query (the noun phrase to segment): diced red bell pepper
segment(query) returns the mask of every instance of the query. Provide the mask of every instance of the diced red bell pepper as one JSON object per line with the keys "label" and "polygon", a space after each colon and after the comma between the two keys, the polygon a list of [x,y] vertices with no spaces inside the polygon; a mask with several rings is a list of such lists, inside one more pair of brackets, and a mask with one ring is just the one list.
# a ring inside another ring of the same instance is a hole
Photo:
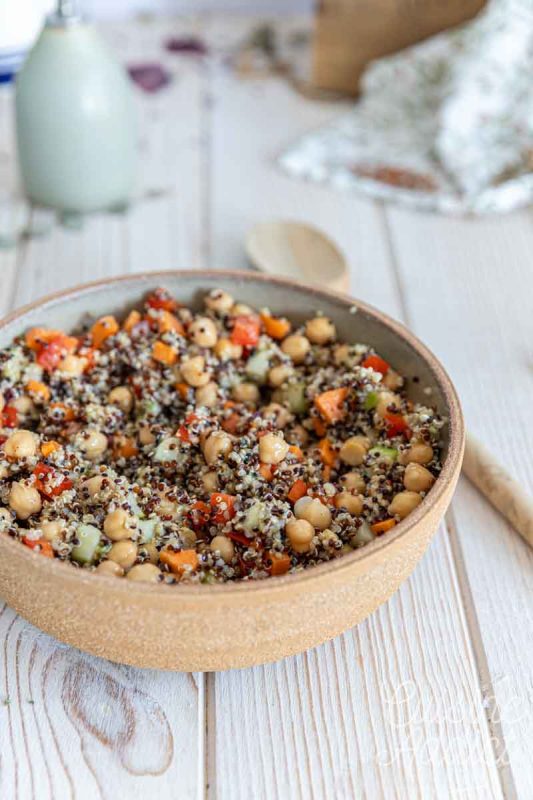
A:
{"label": "diced red bell pepper", "polygon": [[196,501],[188,512],[187,517],[192,528],[195,530],[205,527],[209,522],[211,514],[211,509],[209,505],[202,501]]}
{"label": "diced red bell pepper", "polygon": [[298,500],[302,497],[306,495],[308,487],[306,483],[301,479],[297,479],[293,484],[287,495],[290,502],[294,504]]}
{"label": "diced red bell pepper", "polygon": [[149,295],[146,301],[146,305],[151,308],[157,309],[161,309],[172,312],[178,308],[178,302],[172,297],[168,291],[162,288],[156,288],[153,293]]}
{"label": "diced red bell pepper", "polygon": [[18,423],[18,413],[15,407],[7,405],[2,411],[0,417],[2,427],[11,428],[17,427]]}
{"label": "diced red bell pepper", "polygon": [[71,353],[75,350],[78,343],[77,339],[64,334],[60,334],[51,340],[40,349],[36,358],[37,363],[47,371],[51,371],[55,370],[60,362],[67,353]]}
{"label": "diced red bell pepper", "polygon": [[248,347],[254,347],[257,343],[259,339],[261,325],[259,317],[251,315],[246,316],[240,316],[235,319],[234,326],[230,336],[232,343]]}
{"label": "diced red bell pepper", "polygon": [[36,540],[33,540],[27,537],[23,537],[22,541],[24,545],[32,549],[39,548],[39,554],[49,558],[54,558],[54,553],[52,545],[49,541],[43,538],[40,538]]}
{"label": "diced red bell pepper", "polygon": [[[35,485],[39,492],[48,499],[59,495],[63,492],[73,487],[73,483],[67,476],[62,476],[62,480],[58,483],[55,483],[56,471],[49,465],[39,462],[33,471],[35,478]],[[53,480],[47,480],[48,475]]]}
{"label": "diced red bell pepper", "polygon": [[252,546],[252,540],[248,538],[245,534],[233,531],[226,534],[229,538],[233,540],[247,548]]}
{"label": "diced red bell pepper", "polygon": [[409,431],[409,427],[407,422],[401,414],[390,413],[386,413],[384,417],[387,423],[387,435],[390,439],[395,436],[403,434],[407,435]]}
{"label": "diced red bell pepper", "polygon": [[235,501],[235,497],[231,495],[222,493],[215,493],[210,496],[210,504],[212,508],[212,521],[216,524],[224,524],[235,516],[236,512],[234,507]]}
{"label": "diced red bell pepper", "polygon": [[379,372],[384,376],[390,368],[390,365],[383,359],[377,355],[370,355],[362,362],[361,366],[365,368],[370,368],[377,372]]}

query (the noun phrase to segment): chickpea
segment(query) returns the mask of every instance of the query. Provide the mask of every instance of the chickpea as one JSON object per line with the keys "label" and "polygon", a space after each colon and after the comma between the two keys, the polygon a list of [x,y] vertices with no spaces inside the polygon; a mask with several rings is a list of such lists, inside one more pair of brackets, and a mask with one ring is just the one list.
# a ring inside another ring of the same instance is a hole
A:
{"label": "chickpea", "polygon": [[222,338],[217,341],[214,351],[216,355],[221,361],[236,360],[241,358],[243,350],[242,345],[236,344],[227,338]]}
{"label": "chickpea", "polygon": [[218,386],[216,382],[211,381],[204,386],[198,387],[195,391],[195,396],[196,404],[208,408],[212,408],[217,405],[218,397]]}
{"label": "chickpea", "polygon": [[399,397],[390,391],[379,392],[376,408],[376,412],[377,416],[382,418],[385,414],[389,412],[389,407],[393,407],[396,409],[400,409],[401,401]]}
{"label": "chickpea", "polygon": [[291,548],[298,553],[304,553],[310,550],[312,541],[314,537],[315,533],[313,525],[305,519],[297,519],[293,518],[288,521],[285,527],[285,532],[290,542]]}
{"label": "chickpea", "polygon": [[169,517],[173,518],[177,515],[178,507],[176,503],[172,500],[165,494],[161,492],[158,507],[158,512],[161,516],[165,517]]}
{"label": "chickpea", "polygon": [[346,509],[347,512],[353,515],[358,515],[362,513],[363,509],[363,499],[359,496],[347,491],[342,491],[335,496],[335,503],[336,507]]}
{"label": "chickpea", "polygon": [[179,531],[179,535],[182,546],[185,549],[191,549],[195,547],[197,539],[196,533],[191,529],[187,527],[182,527]]}
{"label": "chickpea", "polygon": [[382,380],[383,385],[384,385],[393,392],[403,386],[404,380],[402,376],[393,369],[389,368]]}
{"label": "chickpea", "polygon": [[213,471],[209,471],[202,476],[202,481],[205,492],[211,493],[215,492],[218,488],[218,477],[217,473]]}
{"label": "chickpea", "polygon": [[156,546],[153,542],[148,542],[140,545],[140,550],[146,554],[147,559],[148,563],[157,564],[159,560],[159,552]]}
{"label": "chickpea", "polygon": [[260,393],[256,384],[249,382],[242,382],[233,387],[232,392],[232,396],[236,401],[251,405],[256,405],[260,398]]}
{"label": "chickpea", "polygon": [[403,491],[395,495],[388,509],[390,514],[394,516],[399,516],[402,520],[406,517],[421,503],[422,499],[419,493],[412,491]]}
{"label": "chickpea", "polygon": [[65,520],[51,520],[40,523],[43,538],[50,542],[60,538],[64,531],[66,526]]}
{"label": "chickpea", "polygon": [[124,569],[119,564],[112,560],[106,560],[99,563],[94,571],[100,574],[107,575],[115,577],[122,577],[124,574]]}
{"label": "chickpea", "polygon": [[408,464],[404,474],[404,485],[407,490],[411,491],[420,492],[427,491],[433,484],[435,479],[431,472],[423,466],[414,462]]}
{"label": "chickpea", "polygon": [[32,399],[25,395],[21,395],[14,400],[11,404],[17,411],[19,416],[23,418],[31,416],[35,413],[36,409],[35,405]]}
{"label": "chickpea", "polygon": [[304,336],[296,334],[292,334],[284,339],[281,345],[281,349],[286,355],[290,357],[294,364],[299,364],[303,363],[310,348],[310,341]]}
{"label": "chickpea", "polygon": [[429,463],[433,459],[434,453],[433,448],[428,444],[421,442],[415,442],[405,451],[400,454],[399,460],[402,465],[412,463],[425,464]]}
{"label": "chickpea", "polygon": [[370,445],[368,438],[363,436],[352,436],[345,441],[341,447],[339,454],[341,461],[351,466],[358,466],[362,464]]}
{"label": "chickpea", "polygon": [[262,416],[272,418],[277,428],[285,428],[294,418],[292,414],[283,406],[275,402],[269,404],[262,409]]}
{"label": "chickpea", "polygon": [[41,496],[36,489],[21,482],[13,482],[11,486],[9,497],[9,505],[15,512],[18,518],[23,520],[27,519],[33,514],[37,513],[41,510],[42,506]]}
{"label": "chickpea", "polygon": [[330,509],[317,498],[312,498],[308,496],[304,496],[297,501],[294,506],[294,513],[296,517],[307,521],[315,528],[319,530],[325,530],[331,523],[332,518]]}
{"label": "chickpea", "polygon": [[71,354],[69,354],[60,361],[58,365],[58,370],[69,377],[78,377],[83,374],[84,370],[87,368],[88,362],[87,358],[82,357]]}
{"label": "chickpea", "polygon": [[162,573],[155,564],[145,562],[145,563],[134,565],[129,571],[126,576],[127,579],[138,582],[150,582],[155,583],[159,582],[160,577]]}
{"label": "chickpea", "polygon": [[366,488],[366,484],[363,477],[359,473],[355,472],[348,472],[341,478],[341,482],[346,490],[353,491],[359,494],[365,494]]}
{"label": "chickpea", "polygon": [[339,366],[347,363],[349,359],[350,355],[350,346],[347,344],[340,344],[335,347],[333,356],[335,364]]}
{"label": "chickpea", "polygon": [[214,464],[220,456],[227,456],[231,451],[233,446],[232,441],[229,435],[222,431],[215,431],[209,435],[204,444],[203,449],[203,453],[207,464],[210,465]]}
{"label": "chickpea", "polygon": [[149,425],[145,423],[142,423],[139,428],[139,440],[142,445],[149,445],[155,443],[156,439]]}
{"label": "chickpea", "polygon": [[208,317],[198,317],[193,321],[189,327],[188,332],[190,339],[197,345],[201,347],[210,348],[214,347],[218,338],[217,328],[214,322]]}
{"label": "chickpea", "polygon": [[191,386],[195,387],[201,387],[206,385],[210,380],[210,374],[205,368],[205,360],[203,356],[195,356],[184,362],[181,366],[181,371],[183,379]]}
{"label": "chickpea", "polygon": [[336,334],[336,330],[332,321],[325,317],[315,317],[307,322],[305,329],[306,335],[312,344],[323,345],[335,338]]}
{"label": "chickpea", "polygon": [[136,560],[137,556],[137,547],[131,540],[125,540],[123,541],[118,541],[113,545],[108,553],[108,559],[115,562],[125,570],[127,570],[132,567]]}
{"label": "chickpea", "polygon": [[113,405],[117,405],[125,414],[129,414],[133,407],[133,395],[129,388],[125,386],[118,386],[111,390],[107,398],[108,402]]}
{"label": "chickpea", "polygon": [[129,516],[124,509],[117,509],[107,514],[104,521],[104,533],[113,541],[118,541],[126,539],[130,539],[135,527],[133,518]]}
{"label": "chickpea", "polygon": [[97,460],[103,455],[106,450],[108,445],[106,435],[95,429],[87,429],[80,434],[79,440],[80,442],[79,446],[89,460]]}
{"label": "chickpea", "polygon": [[234,299],[230,294],[220,289],[213,289],[206,297],[204,301],[207,308],[213,311],[221,313],[228,313],[234,304]]}
{"label": "chickpea", "polygon": [[283,434],[267,433],[259,440],[259,455],[261,462],[268,464],[278,464],[285,458],[289,450],[289,445],[284,439]]}
{"label": "chickpea", "polygon": [[249,305],[242,303],[235,303],[230,310],[231,316],[249,316],[254,314],[254,310]]}
{"label": "chickpea", "polygon": [[217,535],[212,540],[210,546],[212,551],[218,551],[221,557],[226,563],[230,563],[234,556],[234,546],[232,541],[228,537],[221,535]]}
{"label": "chickpea", "polygon": [[[110,479],[102,475],[96,475],[82,482],[81,487],[82,489],[86,490],[91,498],[97,497],[99,493],[103,491],[109,491],[113,489],[115,485]],[[106,486],[103,488],[104,481],[106,481]]]}
{"label": "chickpea", "polygon": [[268,381],[270,386],[277,388],[283,385],[293,373],[293,367],[283,364],[271,368],[268,373]]}
{"label": "chickpea", "polygon": [[35,455],[37,451],[38,439],[34,433],[26,430],[18,430],[8,438],[4,445],[4,452],[7,457],[15,459],[30,458]]}

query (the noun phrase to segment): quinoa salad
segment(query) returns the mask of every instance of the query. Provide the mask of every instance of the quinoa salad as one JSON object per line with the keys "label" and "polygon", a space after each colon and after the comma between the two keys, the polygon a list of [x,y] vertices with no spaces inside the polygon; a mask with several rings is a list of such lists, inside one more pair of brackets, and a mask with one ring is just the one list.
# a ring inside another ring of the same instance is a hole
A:
{"label": "quinoa salad", "polygon": [[441,418],[431,406],[409,401],[407,381],[368,344],[340,343],[333,322],[316,310],[303,325],[294,325],[272,309],[248,307],[219,288],[207,293],[202,310],[188,309],[163,288],[157,288],[122,320],[106,314],[73,334],[45,327],[32,328],[0,351],[0,535],[9,535],[42,556],[69,562],[73,567],[128,580],[169,583],[222,583],[293,573],[346,554],[386,534],[421,502],[441,470]]}

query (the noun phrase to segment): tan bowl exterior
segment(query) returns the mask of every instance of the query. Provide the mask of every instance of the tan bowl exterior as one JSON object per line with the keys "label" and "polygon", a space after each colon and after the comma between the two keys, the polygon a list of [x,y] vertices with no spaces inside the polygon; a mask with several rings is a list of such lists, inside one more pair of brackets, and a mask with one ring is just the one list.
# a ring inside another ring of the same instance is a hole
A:
{"label": "tan bowl exterior", "polygon": [[[0,344],[5,344],[12,336],[38,321],[54,326],[76,311],[76,304],[101,314],[136,301],[150,286],[165,285],[178,294],[183,286],[187,292],[219,286],[233,291],[235,297],[262,305],[278,300],[272,308],[289,314],[292,304],[311,310],[324,307],[340,326],[351,327],[361,313],[364,325],[376,329],[380,350],[387,358],[387,350],[403,349],[411,375],[413,368],[431,378],[437,403],[449,419],[448,449],[441,475],[427,497],[413,513],[388,534],[355,552],[301,573],[252,583],[185,587],[135,584],[119,579],[87,573],[60,562],[47,560],[7,536],[0,536],[0,595],[22,616],[57,639],[101,657],[135,666],[189,671],[230,669],[273,661],[303,651],[337,635],[364,619],[395,592],[421,558],[449,503],[460,472],[464,446],[464,428],[459,402],[450,380],[436,358],[403,326],[365,304],[331,293],[256,274],[193,271],[155,273],[111,279],[60,293],[15,312],[0,323]],[[355,304],[359,312],[354,317],[348,315]],[[279,296],[284,296],[284,307],[279,309]]]}

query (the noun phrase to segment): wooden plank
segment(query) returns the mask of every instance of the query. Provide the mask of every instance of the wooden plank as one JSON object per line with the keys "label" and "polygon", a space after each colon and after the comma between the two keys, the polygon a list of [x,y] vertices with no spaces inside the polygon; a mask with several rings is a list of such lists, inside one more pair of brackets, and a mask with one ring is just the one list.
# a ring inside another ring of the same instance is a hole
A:
{"label": "wooden plank", "polygon": [[[413,326],[442,359],[456,383],[464,408],[467,424],[524,486],[533,491],[533,453],[530,421],[533,324],[531,313],[531,254],[533,246],[533,227],[530,213],[522,212],[503,218],[480,220],[448,219],[391,209],[388,215],[408,316]],[[492,718],[500,722],[503,735],[502,764],[512,770],[519,797],[530,797],[533,775],[529,743],[533,734],[533,618],[531,601],[533,553],[466,480],[460,486],[453,505],[454,547],[464,570],[464,594],[480,660],[488,669],[484,690]]]}
{"label": "wooden plank", "polygon": [[[358,628],[312,652],[273,665],[215,675],[209,696],[208,717],[212,745],[208,753],[210,791],[213,798],[288,796],[292,798],[433,797],[497,798],[502,796],[481,695],[447,533],[442,529],[415,574],[392,600]],[[356,293],[399,317],[401,310],[380,209],[352,194],[339,194],[290,180],[276,169],[273,159],[286,143],[340,111],[338,106],[313,104],[298,96],[279,79],[239,82],[227,68],[212,72],[213,111],[211,160],[213,172],[211,219],[213,262],[221,266],[244,266],[242,241],[248,227],[258,219],[290,216],[317,224],[342,245],[353,264],[352,287]],[[476,770],[464,770],[469,758]]]}
{"label": "wooden plank", "polygon": [[[70,797],[82,800],[95,798],[198,797],[204,791],[205,725],[204,676],[138,670],[90,657],[45,636],[4,607],[0,615],[0,645],[3,649],[0,672],[0,796],[19,800]],[[153,146],[144,164],[155,181],[166,175],[165,191],[138,203],[128,214],[99,214],[84,219],[78,229],[53,224],[47,234],[22,241],[17,249],[0,254],[4,283],[3,310],[71,284],[119,273],[201,263],[204,256],[200,222],[206,206],[202,147],[204,118],[202,113],[205,79],[201,67],[174,57],[175,80],[163,99],[140,98],[141,118],[152,127],[144,138]],[[140,60],[162,49],[162,26],[131,25],[108,31],[114,48],[125,56]]]}

